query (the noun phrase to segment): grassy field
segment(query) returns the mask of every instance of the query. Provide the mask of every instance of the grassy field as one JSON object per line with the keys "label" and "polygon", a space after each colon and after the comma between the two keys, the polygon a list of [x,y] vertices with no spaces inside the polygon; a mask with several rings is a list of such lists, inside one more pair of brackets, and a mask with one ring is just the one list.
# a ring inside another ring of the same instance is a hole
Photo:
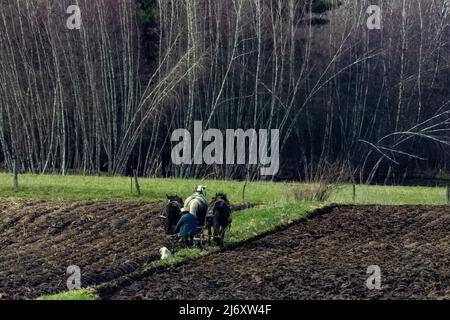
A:
{"label": "grassy field", "polygon": [[[356,199],[354,203],[359,204],[399,205],[440,205],[447,204],[446,192],[446,188],[440,187],[416,187],[394,186],[378,186],[358,185],[356,188]],[[345,204],[349,204],[353,203],[352,198],[353,191],[351,185],[338,186],[332,193],[330,197],[327,201],[332,203]]]}
{"label": "grassy field", "polygon": [[[430,205],[447,203],[445,188],[421,187],[373,186],[360,185],[356,186],[356,198],[353,202],[353,191],[351,185],[342,185],[333,188],[328,199],[321,202],[298,198],[300,194],[308,195],[315,189],[315,185],[295,183],[256,182],[247,183],[245,195],[245,202],[258,203],[256,207],[234,213],[232,228],[226,237],[226,243],[234,243],[242,241],[281,225],[287,224],[306,215],[314,209],[331,203],[346,204],[368,204],[387,205],[422,204]],[[130,178],[124,177],[95,177],[73,176],[35,175],[19,175],[19,192],[14,192],[12,185],[12,175],[0,173],[0,198],[17,199],[25,200],[30,199],[39,199],[60,201],[111,200],[136,201],[140,202],[159,201],[165,199],[166,194],[177,194],[183,197],[190,195],[194,187],[199,184],[207,185],[208,197],[217,192],[226,192],[231,202],[237,203],[243,201],[242,193],[244,182],[213,180],[192,180],[158,179],[142,178],[140,182],[142,194],[138,196],[130,190]],[[156,261],[143,267],[143,270],[169,264],[175,264],[190,259],[195,259],[206,254],[214,253],[217,249],[210,249],[204,252],[192,249],[179,251],[169,259],[164,261]],[[78,291],[72,291],[40,297],[44,300],[85,300],[96,299],[95,289],[89,288]]]}
{"label": "grassy field", "polygon": [[[201,184],[208,186],[208,195],[212,196],[215,192],[225,192],[232,202],[243,202],[242,193],[244,182],[216,180],[189,180],[142,178],[140,182],[142,193],[140,197],[130,190],[130,178],[122,177],[65,176],[49,175],[35,175],[27,174],[19,176],[19,192],[14,192],[12,184],[12,178],[10,174],[0,173],[0,198],[37,199],[64,201],[101,200],[152,201],[165,199],[166,194],[177,194],[183,197],[188,196],[196,185]],[[446,204],[446,188],[430,187],[367,186],[359,184],[356,188],[356,199],[355,203],[364,204],[398,205],[403,204]],[[254,203],[267,204],[280,204],[299,201],[294,190],[312,188],[311,185],[296,183],[272,182],[251,182],[246,186],[245,201]],[[352,188],[349,184],[334,188],[327,202],[332,203],[352,203]]]}
{"label": "grassy field", "polygon": [[[216,192],[226,192],[229,198],[237,202],[242,200],[242,193],[244,182],[213,180],[188,180],[143,178],[139,180],[141,191],[141,197],[131,190],[130,178],[124,177],[68,176],[46,175],[35,175],[27,174],[19,176],[19,192],[14,192],[12,184],[12,175],[0,173],[0,197],[7,197],[27,199],[42,199],[64,201],[97,200],[105,200],[114,199],[136,201],[149,201],[165,199],[166,194],[176,194],[185,197],[191,194],[196,185],[201,184],[207,186],[208,195],[212,195]],[[285,202],[292,198],[292,190],[295,185],[291,183],[256,182],[247,184],[244,201],[257,203],[268,202]]]}

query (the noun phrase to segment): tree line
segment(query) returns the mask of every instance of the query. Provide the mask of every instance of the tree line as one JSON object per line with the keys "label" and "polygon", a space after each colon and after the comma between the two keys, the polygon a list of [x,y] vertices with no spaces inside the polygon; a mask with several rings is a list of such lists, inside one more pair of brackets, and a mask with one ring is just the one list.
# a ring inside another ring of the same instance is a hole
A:
{"label": "tree line", "polygon": [[[171,133],[178,128],[192,129],[195,121],[202,121],[205,128],[230,129],[280,129],[280,172],[276,179],[313,180],[327,172],[338,172],[362,182],[401,180],[408,176],[449,170],[450,91],[449,4],[447,0],[392,0],[388,1],[336,0],[78,0],[82,15],[81,30],[66,29],[66,9],[74,1],[64,0],[2,0],[0,16],[0,162],[4,169],[12,169],[14,162],[24,171],[40,173],[128,174],[132,168],[145,176],[259,178],[258,165],[174,165],[171,161]],[[367,8],[375,3],[381,7],[381,30],[369,30],[366,24],[368,17]]]}

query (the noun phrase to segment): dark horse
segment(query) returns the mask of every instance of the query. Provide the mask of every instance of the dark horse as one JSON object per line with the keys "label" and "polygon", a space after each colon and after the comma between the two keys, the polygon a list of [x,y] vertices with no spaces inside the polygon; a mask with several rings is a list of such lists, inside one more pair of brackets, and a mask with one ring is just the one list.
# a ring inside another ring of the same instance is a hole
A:
{"label": "dark horse", "polygon": [[164,220],[165,227],[165,231],[167,235],[171,235],[175,233],[175,228],[177,224],[181,217],[181,209],[183,205],[183,200],[179,197],[177,195],[173,196],[166,195],[168,200],[168,202],[165,211],[165,217],[164,215],[165,221]]}
{"label": "dark horse", "polygon": [[223,193],[216,193],[216,194],[209,206],[210,210],[206,218],[205,226],[208,231],[208,244],[211,244],[211,229],[213,226],[214,232],[214,242],[222,247],[224,243],[224,237],[226,229],[231,225],[231,210],[229,202],[226,195]]}

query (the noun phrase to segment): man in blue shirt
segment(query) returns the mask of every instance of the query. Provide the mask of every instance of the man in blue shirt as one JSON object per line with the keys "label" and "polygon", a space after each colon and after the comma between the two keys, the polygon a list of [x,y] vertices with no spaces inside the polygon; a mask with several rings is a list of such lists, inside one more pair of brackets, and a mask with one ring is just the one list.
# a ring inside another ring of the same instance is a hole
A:
{"label": "man in blue shirt", "polygon": [[198,234],[199,231],[197,227],[197,219],[195,215],[191,214],[187,208],[182,208],[181,211],[182,216],[178,223],[176,227],[176,232],[178,232],[181,238],[185,245],[189,247],[193,245],[193,237]]}

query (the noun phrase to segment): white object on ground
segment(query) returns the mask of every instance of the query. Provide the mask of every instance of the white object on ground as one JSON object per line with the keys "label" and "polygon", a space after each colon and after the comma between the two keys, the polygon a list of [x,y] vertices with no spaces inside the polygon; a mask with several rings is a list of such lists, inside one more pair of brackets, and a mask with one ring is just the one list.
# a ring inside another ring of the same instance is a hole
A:
{"label": "white object on ground", "polygon": [[166,247],[161,247],[163,248],[160,248],[159,252],[161,256],[161,260],[164,260],[170,257],[171,255],[171,254],[170,250]]}

